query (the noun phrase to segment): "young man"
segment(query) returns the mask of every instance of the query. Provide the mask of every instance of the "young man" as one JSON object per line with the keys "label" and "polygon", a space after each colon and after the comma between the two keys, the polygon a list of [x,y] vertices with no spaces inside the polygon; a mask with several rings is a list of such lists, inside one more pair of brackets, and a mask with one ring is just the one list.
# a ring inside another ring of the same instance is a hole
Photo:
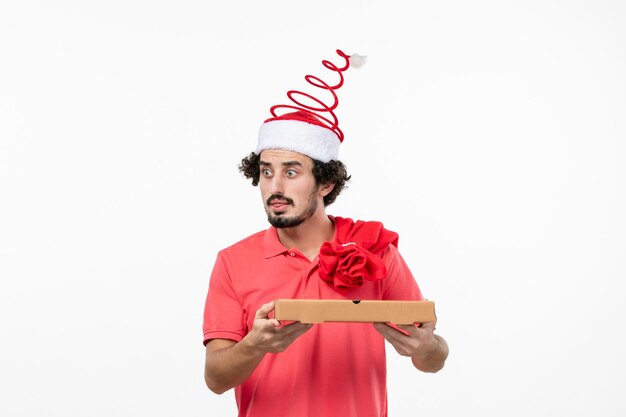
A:
{"label": "young man", "polygon": [[[325,323],[315,326],[298,322],[282,324],[272,317],[273,300],[283,298],[421,300],[423,295],[397,249],[398,234],[385,229],[380,222],[355,222],[350,219],[326,215],[325,207],[333,202],[349,178],[344,165],[337,158],[338,148],[343,138],[333,111],[337,104],[335,92],[343,83],[342,72],[350,67],[349,56],[337,51],[346,61],[342,68],[324,60],[324,67],[338,73],[340,82],[332,86],[315,77],[307,76],[307,81],[332,93],[336,103],[319,107],[303,106],[290,92],[289,96],[297,106],[282,106],[298,110],[278,117],[272,107],[273,118],[267,120],[260,129],[257,150],[241,161],[240,171],[259,187],[270,227],[219,252],[211,277],[204,316],[204,341],[206,345],[205,381],[213,392],[222,393],[234,387],[240,416],[342,416],[387,416],[385,339],[402,355],[410,357],[414,367],[425,372],[438,372],[443,366],[449,350],[445,340],[434,333],[435,321],[417,326],[398,326],[402,331],[383,323]],[[321,116],[318,112],[328,112],[334,121]]]}

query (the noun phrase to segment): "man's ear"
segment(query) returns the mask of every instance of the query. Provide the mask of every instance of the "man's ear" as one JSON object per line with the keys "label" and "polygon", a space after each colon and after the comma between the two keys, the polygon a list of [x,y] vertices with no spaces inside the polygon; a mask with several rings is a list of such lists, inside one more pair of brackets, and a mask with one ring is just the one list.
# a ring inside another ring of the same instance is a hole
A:
{"label": "man's ear", "polygon": [[335,185],[334,183],[328,183],[330,184],[325,184],[321,185],[320,189],[320,193],[322,197],[325,197],[327,195],[334,189]]}

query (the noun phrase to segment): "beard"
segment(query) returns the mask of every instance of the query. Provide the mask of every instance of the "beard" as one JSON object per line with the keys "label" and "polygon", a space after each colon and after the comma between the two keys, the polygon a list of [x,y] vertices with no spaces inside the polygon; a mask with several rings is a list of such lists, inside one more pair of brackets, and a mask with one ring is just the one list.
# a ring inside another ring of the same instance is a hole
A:
{"label": "beard", "polygon": [[267,203],[266,210],[268,221],[271,225],[277,228],[288,228],[297,226],[301,224],[309,218],[316,212],[318,205],[316,197],[316,189],[310,195],[304,211],[300,215],[292,216],[287,216],[281,213],[276,214],[272,214],[269,206],[274,199],[281,199],[286,201],[291,205],[293,205],[293,200],[286,197],[280,194],[274,194],[268,198]]}

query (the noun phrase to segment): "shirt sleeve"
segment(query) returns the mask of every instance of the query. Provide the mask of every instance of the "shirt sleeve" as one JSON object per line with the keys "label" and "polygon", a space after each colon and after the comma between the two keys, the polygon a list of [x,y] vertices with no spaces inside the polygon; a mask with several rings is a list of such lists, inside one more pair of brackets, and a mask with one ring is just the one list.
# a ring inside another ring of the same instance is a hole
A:
{"label": "shirt sleeve", "polygon": [[228,263],[224,256],[223,252],[219,252],[210,278],[208,294],[205,305],[203,326],[204,344],[208,343],[209,340],[218,338],[223,339],[229,339],[237,342],[241,340],[245,334],[245,323],[242,305],[233,287],[231,277],[228,271]]}
{"label": "shirt sleeve", "polygon": [[389,300],[422,300],[423,298],[421,291],[409,268],[395,246],[389,245],[383,256],[384,261],[387,269],[387,277],[384,282],[383,298]]}

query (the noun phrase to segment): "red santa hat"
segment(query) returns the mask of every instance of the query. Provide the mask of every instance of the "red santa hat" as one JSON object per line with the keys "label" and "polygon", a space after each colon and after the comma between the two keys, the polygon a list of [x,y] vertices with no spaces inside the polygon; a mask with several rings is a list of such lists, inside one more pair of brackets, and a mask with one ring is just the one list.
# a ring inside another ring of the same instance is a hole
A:
{"label": "red santa hat", "polygon": [[[338,98],[335,91],[341,87],[344,81],[343,72],[352,67],[357,68],[365,64],[366,57],[355,54],[347,55],[340,50],[336,50],[337,54],[344,59],[344,64],[340,67],[329,61],[323,60],[322,65],[327,69],[337,73],[339,80],[336,84],[331,85],[316,76],[306,75],[305,79],[309,84],[327,91],[331,94],[333,101],[330,105],[311,95],[300,91],[292,90],[288,91],[287,96],[294,104],[281,104],[270,107],[270,111],[273,117],[266,120],[259,129],[258,142],[255,153],[259,154],[265,149],[278,149],[298,152],[323,162],[327,162],[338,159],[339,147],[345,137],[338,125],[338,119],[334,112],[338,105]],[[289,112],[279,115],[277,111],[281,109]]]}

